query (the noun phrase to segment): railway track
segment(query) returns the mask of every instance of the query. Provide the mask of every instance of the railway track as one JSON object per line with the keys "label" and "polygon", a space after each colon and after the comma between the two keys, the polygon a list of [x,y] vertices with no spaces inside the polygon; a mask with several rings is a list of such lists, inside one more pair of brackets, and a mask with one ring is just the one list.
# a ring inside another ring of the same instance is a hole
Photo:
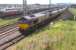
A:
{"label": "railway track", "polygon": [[[17,28],[12,29],[6,32],[5,33],[6,36],[4,38],[0,39],[0,50],[3,50],[12,44],[14,44],[16,40],[21,39],[21,37],[23,37],[23,36],[21,36],[21,33],[18,32],[18,33],[16,32],[17,31]],[[19,38],[17,39],[17,38]],[[21,36],[21,37],[20,36]],[[15,39],[16,39],[16,40]]]}
{"label": "railway track", "polygon": [[3,26],[0,28],[0,34],[13,28],[12,26],[16,27],[15,22],[14,24]]}
{"label": "railway track", "polygon": [[9,30],[11,30],[12,28],[12,30],[17,27],[16,24],[18,23],[14,23],[14,24],[3,27],[0,28],[0,39],[1,39],[7,36],[8,35],[10,35],[10,32],[9,34],[5,32],[9,32]]}
{"label": "railway track", "polygon": [[[20,40],[24,38],[25,36],[18,32],[17,33],[18,27],[12,27],[14,28],[10,28],[10,30],[5,32],[2,32],[0,35],[0,50],[4,50],[10,46],[16,43]],[[8,29],[7,28],[7,30],[8,30]]]}

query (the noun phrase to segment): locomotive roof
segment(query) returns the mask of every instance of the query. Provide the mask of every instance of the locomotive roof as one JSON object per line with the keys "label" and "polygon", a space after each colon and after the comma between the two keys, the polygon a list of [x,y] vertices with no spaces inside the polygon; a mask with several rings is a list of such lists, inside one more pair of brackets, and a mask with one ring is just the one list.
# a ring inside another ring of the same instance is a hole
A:
{"label": "locomotive roof", "polygon": [[35,13],[37,14],[33,14],[33,17],[29,16],[25,16],[23,17],[30,20],[35,19],[42,16],[43,16],[47,14],[39,13]]}

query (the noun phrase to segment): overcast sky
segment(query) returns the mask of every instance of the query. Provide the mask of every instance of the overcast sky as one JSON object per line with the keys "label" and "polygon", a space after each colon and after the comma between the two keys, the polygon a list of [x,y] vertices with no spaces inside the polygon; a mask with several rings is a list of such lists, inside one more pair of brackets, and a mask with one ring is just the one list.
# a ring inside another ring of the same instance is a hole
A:
{"label": "overcast sky", "polygon": [[[0,4],[22,4],[22,1],[24,0],[0,0]],[[27,0],[28,4],[33,4],[37,3],[44,4],[49,4],[49,0]],[[76,3],[76,0],[51,0],[52,3]]]}

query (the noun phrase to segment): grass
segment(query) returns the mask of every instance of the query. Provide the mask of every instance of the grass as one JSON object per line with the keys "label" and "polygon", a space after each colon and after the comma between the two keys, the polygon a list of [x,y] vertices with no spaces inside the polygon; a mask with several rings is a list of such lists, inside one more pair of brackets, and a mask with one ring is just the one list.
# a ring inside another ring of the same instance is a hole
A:
{"label": "grass", "polygon": [[73,16],[68,19],[72,20],[75,20],[76,22],[76,8],[69,8],[69,10],[72,14]]}
{"label": "grass", "polygon": [[72,14],[76,16],[76,8],[69,8],[69,10]]}
{"label": "grass", "polygon": [[7,49],[8,50],[76,50],[76,21],[73,21],[67,20],[65,21],[59,21],[52,25],[50,25],[44,28],[40,31],[39,32],[35,32],[35,34],[29,36],[22,40],[18,43]]}
{"label": "grass", "polygon": [[66,21],[62,22],[63,24],[62,25],[64,26],[62,27],[58,26],[61,28],[59,28],[61,32],[62,31],[64,33],[64,37],[62,41],[57,42],[55,45],[56,48],[58,48],[58,50],[76,50],[76,21]]}
{"label": "grass", "polygon": [[12,19],[0,19],[0,26],[12,24],[18,21],[19,18],[16,18]]}

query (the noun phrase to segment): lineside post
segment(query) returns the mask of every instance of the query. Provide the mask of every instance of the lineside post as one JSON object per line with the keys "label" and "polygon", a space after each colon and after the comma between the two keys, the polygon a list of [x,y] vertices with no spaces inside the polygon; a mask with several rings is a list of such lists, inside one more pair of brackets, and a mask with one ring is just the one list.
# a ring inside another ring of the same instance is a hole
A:
{"label": "lineside post", "polygon": [[27,1],[25,0],[23,0],[23,16],[26,16],[28,14],[28,10]]}

